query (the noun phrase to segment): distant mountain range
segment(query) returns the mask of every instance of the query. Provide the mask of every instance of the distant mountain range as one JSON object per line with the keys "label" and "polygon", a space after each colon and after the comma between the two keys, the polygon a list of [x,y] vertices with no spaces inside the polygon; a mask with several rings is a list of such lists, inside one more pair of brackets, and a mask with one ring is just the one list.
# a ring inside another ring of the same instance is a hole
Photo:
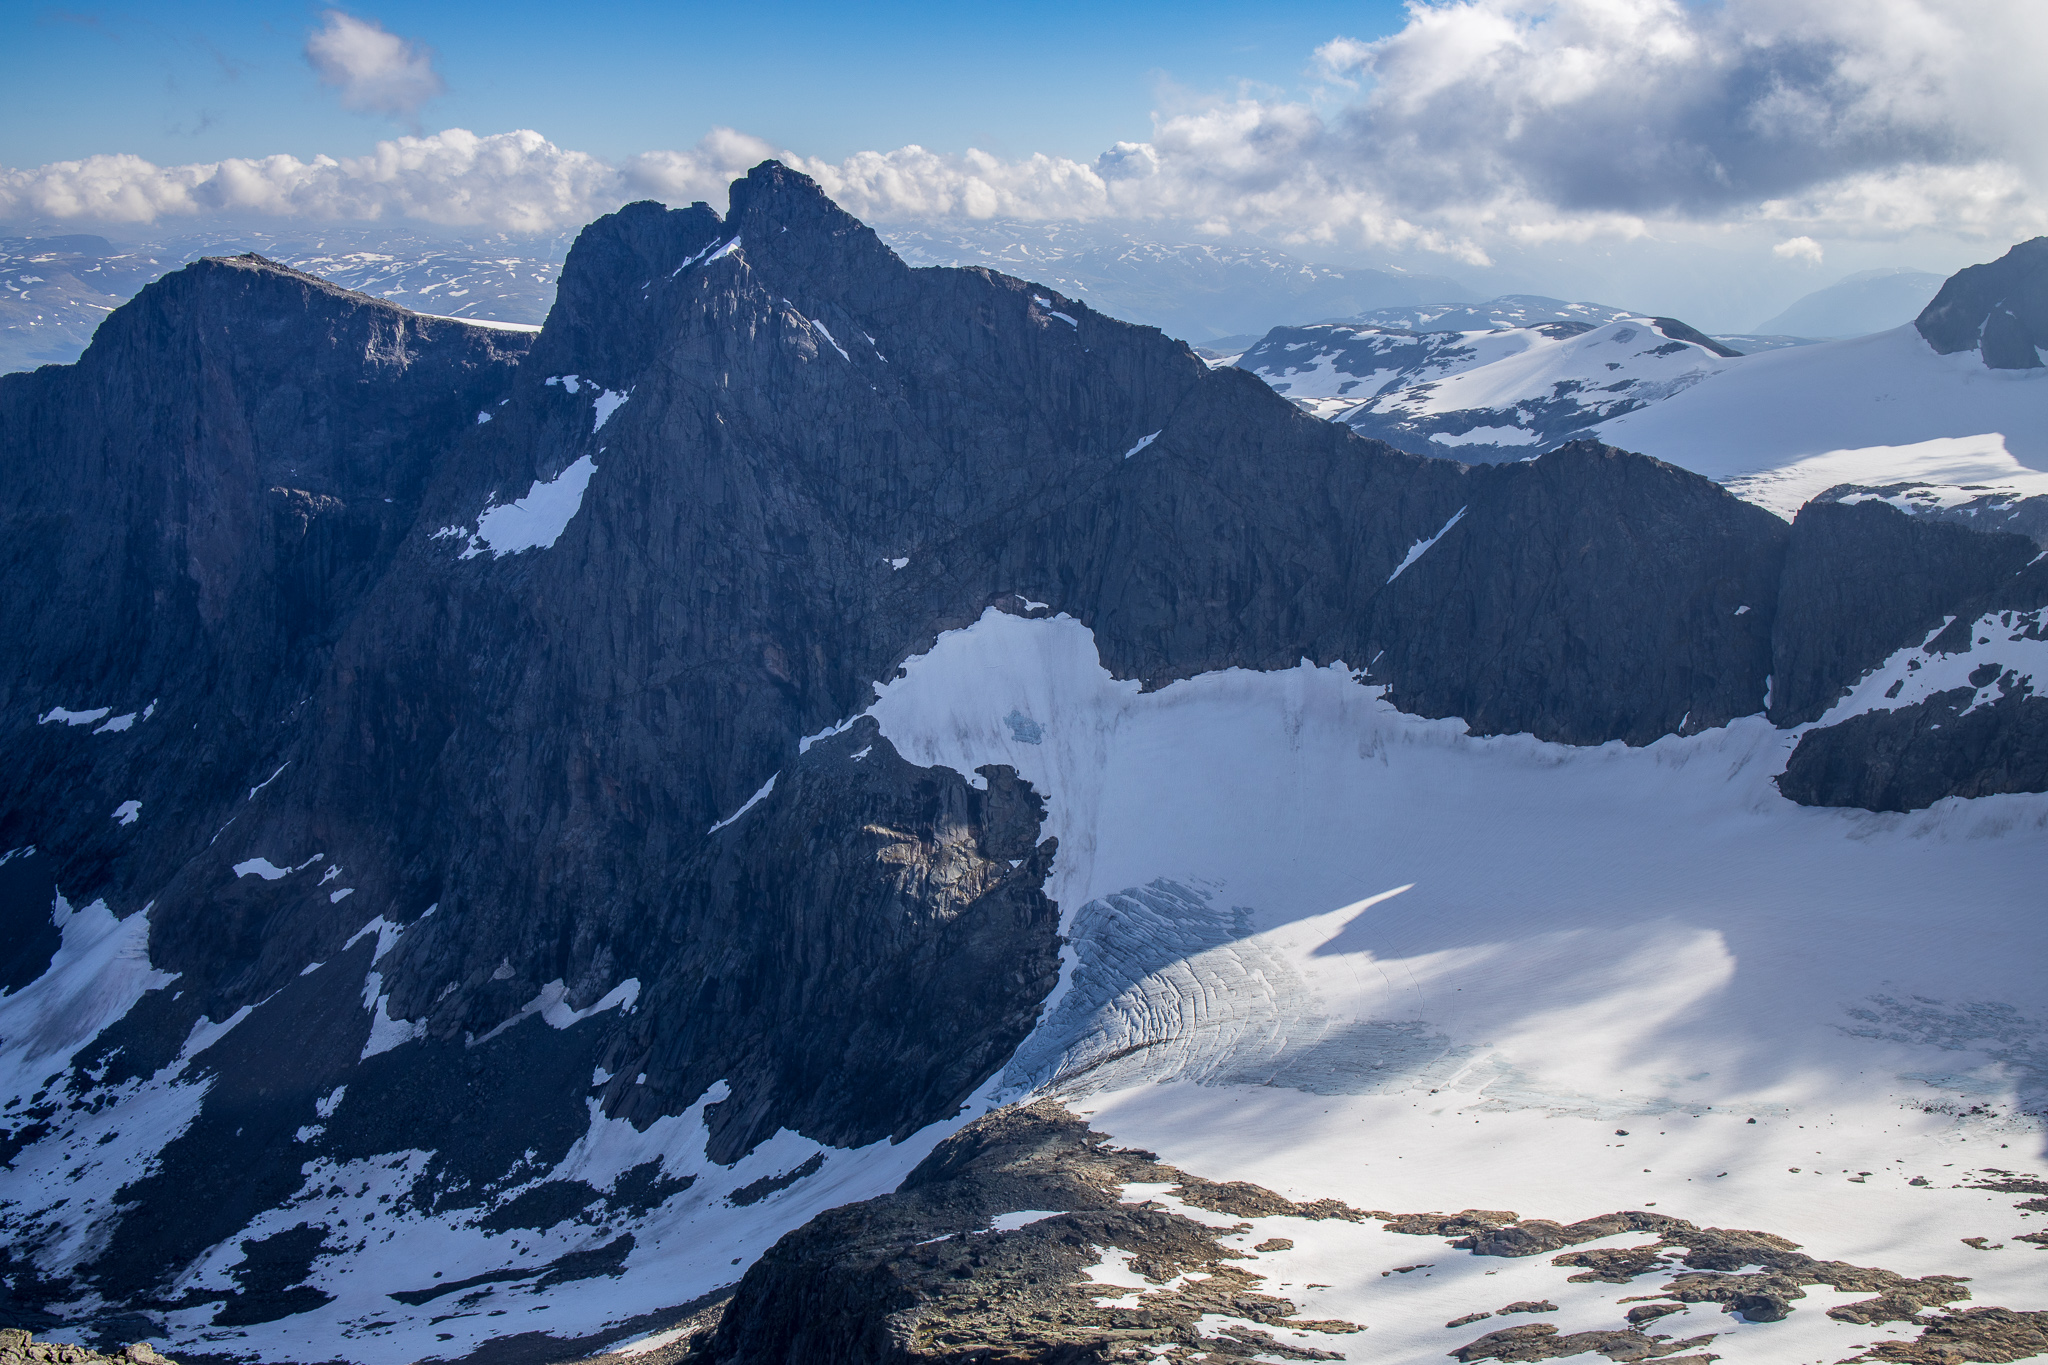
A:
{"label": "distant mountain range", "polygon": [[1933,298],[1944,282],[1942,275],[1901,267],[1860,272],[1805,296],[1757,327],[1757,332],[1787,334],[1817,338],[1840,338],[1868,335],[1910,322]]}
{"label": "distant mountain range", "polygon": [[1409,331],[1392,327],[1331,324],[1275,329],[1236,360],[1308,411],[1419,454],[1442,454],[1479,462],[1524,458],[1583,435],[1601,421],[1670,397],[1706,377],[1714,365],[1739,353],[1674,319],[1644,317],[1587,305],[1567,305],[1582,316],[1557,319],[1547,308],[1503,308],[1501,314],[1542,318],[1530,323],[1487,326],[1491,311],[1459,310],[1442,318],[1481,325],[1462,330]]}
{"label": "distant mountain range", "polygon": [[456,239],[379,227],[332,227],[304,233],[238,229],[187,234],[142,244],[121,244],[90,234],[0,236],[0,373],[77,360],[101,319],[147,283],[191,260],[251,250],[356,290],[437,315],[538,326],[552,304],[567,238]]}
{"label": "distant mountain range", "polygon": [[1176,337],[1198,343],[1267,329],[1282,320],[1355,315],[1372,309],[1430,307],[1476,300],[1478,296],[1456,280],[1441,276],[1311,263],[1266,246],[1237,244],[1168,244],[1107,226],[996,220],[981,224],[887,225],[879,231],[884,240],[912,265],[981,266],[1057,287],[1112,315],[1158,327]]}

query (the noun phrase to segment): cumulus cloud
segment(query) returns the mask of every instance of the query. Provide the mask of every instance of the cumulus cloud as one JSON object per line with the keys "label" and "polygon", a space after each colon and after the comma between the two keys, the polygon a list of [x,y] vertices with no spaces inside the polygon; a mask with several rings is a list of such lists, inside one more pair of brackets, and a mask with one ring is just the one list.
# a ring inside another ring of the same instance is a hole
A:
{"label": "cumulus cloud", "polygon": [[1783,260],[1794,260],[1818,267],[1824,260],[1824,251],[1820,244],[1809,236],[1798,236],[1778,243],[1772,249],[1773,255]]}
{"label": "cumulus cloud", "polygon": [[323,25],[309,35],[303,53],[323,84],[337,88],[344,108],[402,118],[413,118],[426,102],[445,93],[445,82],[434,69],[431,52],[392,33],[373,20],[361,19],[340,10],[327,10]]}
{"label": "cumulus cloud", "polygon": [[[358,219],[397,216],[525,230],[567,227],[634,197],[722,202],[728,180],[769,155],[811,174],[850,211],[875,221],[956,218],[1155,220],[1218,234],[1249,231],[1299,245],[1425,250],[1479,265],[1503,249],[1742,227],[1800,260],[1791,243],[1931,232],[2006,241],[2048,229],[2048,142],[2034,132],[2048,119],[2048,90],[2034,70],[2048,43],[2048,7],[2035,0],[1591,0],[1412,0],[1404,28],[1377,42],[1336,38],[1313,54],[1322,99],[1231,99],[1157,119],[1147,140],[1118,142],[1090,162],[1051,156],[944,155],[916,145],[825,161],[720,128],[686,151],[650,151],[616,164],[555,146],[533,131],[481,137],[459,130],[382,142],[369,157],[231,161],[165,169],[123,156],[0,173],[0,212],[129,220],[219,210]],[[345,97],[387,112],[414,107],[440,86],[425,55],[375,25],[332,11],[326,28]]]}
{"label": "cumulus cloud", "polygon": [[581,223],[624,202],[630,185],[624,171],[588,154],[559,148],[534,131],[484,136],[452,128],[428,137],[403,137],[379,142],[368,156],[303,160],[287,155],[161,167],[135,156],[105,155],[23,171],[0,172],[0,215],[131,223],[204,215],[364,221],[405,217],[449,226],[484,226],[519,232],[540,232]]}
{"label": "cumulus cloud", "polygon": [[1846,181],[1922,167],[1977,167],[2006,162],[2041,162],[2035,128],[2048,106],[2034,70],[2048,41],[2048,11],[2030,0],[1734,0],[1718,6],[1687,6],[1675,0],[1465,0],[1414,7],[1403,31],[1376,44],[1330,44],[1319,55],[1325,68],[1369,83],[1369,94],[1337,122],[1338,160],[1412,211],[1457,210],[1504,200],[1575,213],[1714,218]]}

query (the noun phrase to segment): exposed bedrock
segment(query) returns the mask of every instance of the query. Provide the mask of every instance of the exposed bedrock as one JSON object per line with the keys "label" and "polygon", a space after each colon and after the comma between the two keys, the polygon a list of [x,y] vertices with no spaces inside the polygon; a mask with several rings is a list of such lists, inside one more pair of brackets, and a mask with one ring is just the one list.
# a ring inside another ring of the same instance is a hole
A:
{"label": "exposed bedrock", "polygon": [[1977,349],[1988,368],[2029,369],[2042,367],[2041,351],[2048,348],[2048,237],[2038,237],[2012,247],[1999,261],[1967,267],[1951,277],[1915,321],[1919,331],[1940,355]]}
{"label": "exposed bedrock", "polygon": [[1920,644],[1948,618],[1966,614],[1973,619],[2008,590],[2012,578],[2041,553],[2027,536],[2002,532],[1982,533],[1955,524],[1911,516],[1879,500],[1850,504],[1816,501],[1800,510],[1787,548],[1772,641],[1773,690],[1769,718],[1780,727],[1818,720],[1862,676],[1903,647]]}
{"label": "exposed bedrock", "polygon": [[[1292,1301],[1261,1291],[1262,1278],[1238,1263],[1253,1259],[1223,1246],[1217,1230],[1152,1202],[1124,1202],[1125,1183],[1189,1181],[1178,1192],[1195,1206],[1251,1216],[1361,1217],[1342,1205],[1299,1206],[1255,1186],[1194,1181],[1148,1153],[1118,1149],[1057,1104],[1044,1102],[986,1115],[941,1145],[890,1195],[829,1212],[780,1240],[743,1278],[715,1333],[707,1333],[688,1359],[747,1365],[846,1365],[891,1362],[1000,1360],[1059,1362],[1103,1361],[1134,1348],[1182,1360],[1206,1344],[1235,1357],[1274,1353],[1293,1359],[1336,1358],[1335,1353],[1278,1343],[1265,1328],[1344,1335],[1363,1329],[1349,1322],[1300,1319]],[[1087,1276],[1106,1248],[1122,1253],[1133,1271],[1165,1289],[1137,1305],[1105,1307],[1095,1301],[1107,1289]],[[1204,1313],[1243,1320],[1219,1335],[1199,1330]],[[1029,1212],[1036,1220],[1004,1229],[1001,1215]]]}
{"label": "exposed bedrock", "polygon": [[[1547,1321],[1494,1328],[1447,1352],[1459,1361],[1533,1361],[1593,1354],[1615,1361],[1711,1360],[1717,1317],[1685,1316],[1695,1335],[1656,1332],[1663,1320],[1697,1305],[1762,1325],[1787,1319],[1812,1285],[1869,1296],[1827,1310],[1834,1321],[1865,1326],[1899,1321],[1923,1328],[1918,1339],[1884,1343],[1871,1357],[1913,1361],[2018,1360],[2040,1350],[2040,1313],[1950,1308],[1971,1298],[1963,1281],[1813,1258],[1785,1237],[1754,1230],[1710,1228],[1651,1211],[1625,1211],[1565,1224],[1494,1210],[1405,1214],[1359,1210],[1329,1199],[1300,1203],[1253,1184],[1196,1177],[1143,1152],[1116,1148],[1056,1102],[996,1110],[943,1143],[891,1194],[824,1213],[783,1238],[746,1273],[717,1324],[695,1337],[686,1359],[728,1365],[893,1365],[948,1361],[1081,1362],[1136,1358],[1211,1361],[1258,1357],[1319,1358],[1302,1333],[1349,1337],[1361,1323],[1303,1317],[1294,1303],[1265,1289],[1260,1257],[1292,1251],[1294,1239],[1271,1236],[1244,1250],[1254,1225],[1213,1228],[1124,1187],[1168,1185],[1184,1205],[1237,1218],[1375,1221],[1388,1233],[1441,1238],[1477,1257],[1548,1257],[1562,1283],[1659,1281],[1655,1292],[1619,1298],[1613,1327],[1566,1334]],[[1445,1324],[1454,1331],[1488,1319],[1558,1312],[1554,1301],[1490,1299]],[[1639,1245],[1562,1250],[1632,1233],[1652,1235]],[[1143,1282],[1097,1280],[1090,1271],[1114,1262]],[[1939,1354],[1943,1351],[2006,1350],[2009,1354]]]}
{"label": "exposed bedrock", "polygon": [[[1785,723],[1823,718],[1852,691],[1859,698],[1846,714],[1803,735],[1777,785],[1786,796],[1804,804],[1901,811],[1923,808],[1943,799],[2048,790],[2048,700],[2039,695],[2039,674],[2048,640],[2048,564],[2028,537],[2000,532],[1981,533],[1909,516],[1881,503],[1808,506],[1795,528],[1778,636],[1788,692],[1774,695],[1774,717]],[[1858,689],[1882,665],[1885,675]]]}

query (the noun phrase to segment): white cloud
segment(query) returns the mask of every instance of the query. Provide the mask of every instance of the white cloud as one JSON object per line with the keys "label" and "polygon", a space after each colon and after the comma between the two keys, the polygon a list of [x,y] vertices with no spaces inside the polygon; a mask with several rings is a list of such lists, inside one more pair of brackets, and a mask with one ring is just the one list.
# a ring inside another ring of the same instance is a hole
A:
{"label": "white cloud", "polygon": [[[126,156],[0,173],[0,214],[129,220],[216,211],[359,219],[399,216],[525,231],[569,227],[635,197],[723,202],[726,181],[771,154],[810,174],[851,212],[874,221],[951,218],[1155,220],[1217,236],[1251,232],[1303,248],[1426,251],[1478,266],[1500,254],[1735,232],[1760,255],[1777,243],[1897,240],[1921,233],[1997,244],[2048,229],[2048,87],[2034,73],[2048,46],[2048,5],[2030,0],[1581,0],[1415,0],[1400,32],[1372,43],[1339,37],[1315,52],[1320,104],[1242,97],[1156,119],[1149,140],[1118,142],[1090,162],[1043,155],[1007,160],[976,151],[947,156],[916,145],[823,161],[720,128],[686,151],[649,151],[615,165],[523,132],[482,137],[460,130],[381,142],[368,157],[242,160],[164,168]],[[441,87],[423,53],[372,24],[332,11],[326,29],[344,97],[384,111],[405,110]]]}
{"label": "white cloud", "polygon": [[533,233],[580,224],[626,201],[629,179],[624,172],[589,154],[560,149],[536,132],[522,131],[483,137],[459,128],[428,136],[381,140],[367,156],[303,160],[286,155],[164,167],[127,155],[100,156],[23,171],[0,171],[0,217],[40,217],[130,224],[204,215],[364,221],[406,218],[453,226],[482,226]]}
{"label": "white cloud", "polygon": [[1795,260],[1817,267],[1822,263],[1824,255],[1823,248],[1813,238],[1806,236],[1797,236],[1778,243],[1772,249],[1773,255],[1783,260]]}
{"label": "white cloud", "polygon": [[432,53],[388,31],[375,21],[361,19],[339,10],[327,10],[322,27],[309,34],[303,53],[323,83],[338,89],[344,108],[411,119],[427,101],[445,93],[445,82],[433,68]]}

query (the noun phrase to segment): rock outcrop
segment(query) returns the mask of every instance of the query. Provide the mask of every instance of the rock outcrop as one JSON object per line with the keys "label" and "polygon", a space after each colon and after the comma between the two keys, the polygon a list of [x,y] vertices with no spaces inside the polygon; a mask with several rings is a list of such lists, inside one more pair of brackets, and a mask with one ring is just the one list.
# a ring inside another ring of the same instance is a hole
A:
{"label": "rock outcrop", "polygon": [[1916,320],[1915,326],[1940,355],[1975,349],[1988,368],[2017,370],[2042,368],[2042,352],[2048,349],[2048,237],[2038,237],[2014,246],[1998,261],[1964,268],[1949,279]]}

